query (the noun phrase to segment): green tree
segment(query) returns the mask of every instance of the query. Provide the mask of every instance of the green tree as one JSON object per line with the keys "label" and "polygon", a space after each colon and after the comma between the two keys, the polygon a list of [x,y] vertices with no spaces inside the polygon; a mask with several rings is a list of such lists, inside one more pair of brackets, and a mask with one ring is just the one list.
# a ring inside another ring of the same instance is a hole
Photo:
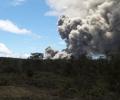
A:
{"label": "green tree", "polygon": [[31,53],[30,59],[43,59],[43,53]]}

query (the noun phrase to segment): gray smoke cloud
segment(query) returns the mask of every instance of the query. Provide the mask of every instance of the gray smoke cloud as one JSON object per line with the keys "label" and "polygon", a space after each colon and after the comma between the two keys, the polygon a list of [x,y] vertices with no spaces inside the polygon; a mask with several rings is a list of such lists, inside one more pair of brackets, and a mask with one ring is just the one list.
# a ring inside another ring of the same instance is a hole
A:
{"label": "gray smoke cloud", "polygon": [[78,57],[84,54],[94,53],[95,52],[104,54],[108,52],[119,52],[120,50],[120,0],[70,0],[60,0],[59,2],[56,0],[48,0],[48,2],[50,6],[52,9],[49,13],[51,12],[51,16],[53,12],[54,13],[61,15],[63,14],[65,16],[61,16],[59,19],[58,24],[58,30],[62,39],[65,40],[65,41],[67,45],[67,52],[68,54],[72,54],[73,56]]}
{"label": "gray smoke cloud", "polygon": [[52,46],[51,48],[50,46],[46,48],[45,51],[44,59],[70,59],[71,55],[72,54],[67,54],[69,53],[64,50],[62,51],[57,51],[53,49],[52,50]]}
{"label": "gray smoke cloud", "polygon": [[45,51],[44,59],[51,59],[59,52],[57,51],[56,51],[49,46],[49,47],[46,48]]}

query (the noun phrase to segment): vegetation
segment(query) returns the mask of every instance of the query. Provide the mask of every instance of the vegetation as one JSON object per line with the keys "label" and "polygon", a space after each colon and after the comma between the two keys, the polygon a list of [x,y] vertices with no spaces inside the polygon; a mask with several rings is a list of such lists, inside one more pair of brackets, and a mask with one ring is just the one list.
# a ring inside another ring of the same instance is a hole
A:
{"label": "vegetation", "polygon": [[31,53],[30,59],[43,59],[43,53]]}
{"label": "vegetation", "polygon": [[0,100],[119,100],[120,98],[120,56],[118,55],[113,55],[115,56],[110,56],[110,59],[108,59],[90,60],[83,56],[78,60],[72,60],[74,59],[68,60],[44,60],[24,59],[4,58],[0,58]]}

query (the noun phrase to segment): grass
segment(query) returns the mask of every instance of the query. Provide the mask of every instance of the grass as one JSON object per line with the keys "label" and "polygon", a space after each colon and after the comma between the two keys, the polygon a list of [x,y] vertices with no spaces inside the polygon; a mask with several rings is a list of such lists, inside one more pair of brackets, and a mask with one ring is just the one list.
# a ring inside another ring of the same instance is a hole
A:
{"label": "grass", "polygon": [[21,59],[3,58],[0,58],[0,100],[119,100],[120,98],[119,94],[120,92],[120,65],[120,61],[118,58],[111,61],[103,60],[94,61],[87,59],[82,59],[74,61],[75,60],[47,60],[43,61],[39,60],[33,60],[29,59],[25,60]]}

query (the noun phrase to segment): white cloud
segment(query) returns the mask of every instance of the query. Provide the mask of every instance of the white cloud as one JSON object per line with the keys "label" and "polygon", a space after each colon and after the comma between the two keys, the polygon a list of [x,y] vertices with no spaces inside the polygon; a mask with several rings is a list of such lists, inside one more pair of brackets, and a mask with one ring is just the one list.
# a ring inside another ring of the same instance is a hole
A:
{"label": "white cloud", "polygon": [[15,58],[19,58],[26,59],[31,56],[29,55],[31,54],[26,53],[20,54],[13,53],[10,57]]}
{"label": "white cloud", "polygon": [[24,28],[20,28],[15,24],[13,22],[9,20],[0,20],[0,30],[12,33],[19,34],[29,34],[33,33],[29,30]]}
{"label": "white cloud", "polygon": [[12,54],[11,50],[4,44],[2,43],[0,43],[0,56],[3,57],[10,57]]}
{"label": "white cloud", "polygon": [[24,4],[27,0],[12,0],[12,5],[16,6]]}
{"label": "white cloud", "polygon": [[25,59],[29,57],[31,55],[27,53],[19,54],[13,53],[5,44],[1,43],[0,44],[0,57],[8,57],[17,58],[21,58]]}
{"label": "white cloud", "polygon": [[88,9],[87,3],[89,2],[87,1],[94,1],[92,0],[58,0],[60,1],[56,0],[46,0],[46,1],[50,8],[50,11],[46,12],[45,15],[54,16],[66,15],[70,17],[74,17],[79,16],[84,17],[85,16],[87,12],[86,13],[86,9]]}

